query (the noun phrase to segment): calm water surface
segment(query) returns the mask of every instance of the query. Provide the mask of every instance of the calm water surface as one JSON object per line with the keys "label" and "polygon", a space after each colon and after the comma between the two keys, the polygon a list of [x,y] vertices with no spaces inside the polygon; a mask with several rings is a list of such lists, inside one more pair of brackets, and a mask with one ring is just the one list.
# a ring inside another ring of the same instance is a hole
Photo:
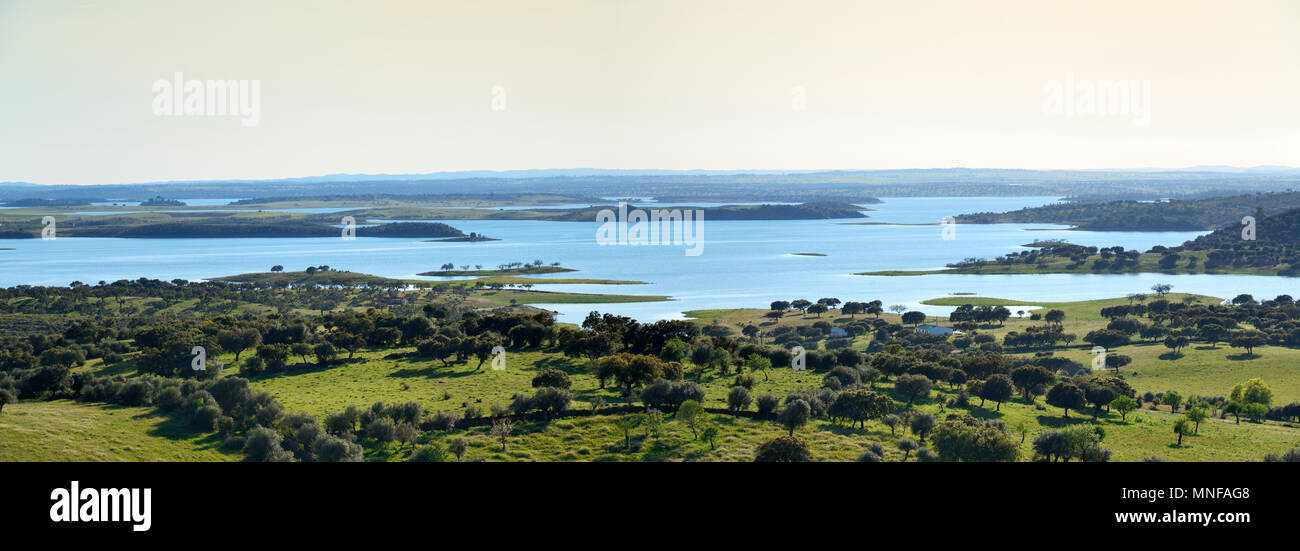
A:
{"label": "calm water surface", "polygon": [[[867,219],[787,221],[706,221],[704,227],[704,248],[701,256],[685,256],[683,246],[598,246],[594,240],[598,223],[483,220],[447,221],[458,228],[502,240],[476,243],[433,243],[415,239],[356,238],[180,239],[107,239],[5,240],[0,245],[16,249],[0,252],[0,285],[65,285],[75,280],[90,283],[142,277],[191,280],[265,270],[279,263],[292,270],[318,265],[397,278],[410,278],[448,262],[491,268],[508,261],[557,261],[581,271],[540,277],[582,277],[646,281],[644,286],[567,285],[541,288],[579,292],[671,295],[672,302],[609,304],[556,304],[539,306],[559,311],[563,321],[579,321],[590,310],[611,311],[647,321],[680,317],[683,311],[706,308],[765,307],[773,300],[829,297],[862,301],[879,299],[888,304],[904,304],[931,314],[946,314],[951,308],[919,305],[922,300],[961,292],[1031,301],[1055,301],[1102,298],[1147,291],[1156,282],[1173,284],[1174,290],[1228,297],[1244,292],[1267,298],[1283,293],[1300,294],[1300,279],[1234,275],[938,275],[915,277],[879,277],[851,275],[862,271],[937,268],[966,257],[995,258],[1034,240],[1065,239],[1077,244],[1145,249],[1157,244],[1175,245],[1201,234],[1197,232],[1089,232],[1038,224],[958,225],[953,240],[944,240],[938,225],[850,225],[845,222],[888,222],[900,224],[937,224],[944,216],[983,211],[1002,211],[1054,203],[1055,197],[947,198],[889,198],[872,208]],[[828,256],[796,256],[800,252],[822,253]]]}

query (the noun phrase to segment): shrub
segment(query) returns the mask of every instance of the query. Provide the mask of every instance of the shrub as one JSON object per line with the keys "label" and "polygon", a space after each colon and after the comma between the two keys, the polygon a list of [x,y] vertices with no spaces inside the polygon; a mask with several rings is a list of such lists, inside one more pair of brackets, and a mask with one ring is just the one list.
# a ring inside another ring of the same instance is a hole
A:
{"label": "shrub", "polygon": [[249,431],[243,450],[246,456],[247,460],[257,462],[288,462],[295,461],[292,453],[282,447],[282,437],[277,431],[264,427],[257,427]]}
{"label": "shrub", "polygon": [[468,450],[468,441],[462,437],[458,437],[451,440],[448,444],[448,451],[455,455],[459,459],[463,459]]}
{"label": "shrub", "polygon": [[808,462],[813,460],[808,446],[802,439],[792,436],[780,436],[763,444],[758,448],[755,459],[756,462]]}
{"label": "shrub", "polygon": [[743,411],[747,410],[753,401],[749,390],[743,386],[734,386],[729,392],[727,398],[728,409],[733,412]]}
{"label": "shrub", "polygon": [[756,401],[757,410],[760,415],[766,417],[771,415],[776,410],[780,403],[780,399],[774,395],[770,394],[763,394],[758,397]]}
{"label": "shrub", "polygon": [[418,448],[411,456],[409,462],[447,462],[450,458],[447,448],[441,444],[436,442]]}
{"label": "shrub", "polygon": [[313,447],[317,462],[360,462],[364,460],[362,447],[345,439],[330,435],[326,435],[319,438],[314,442]]}
{"label": "shrub", "polygon": [[431,421],[432,430],[443,431],[449,431],[453,430],[456,424],[462,419],[462,415],[458,412],[446,410],[439,410],[433,417]]}
{"label": "shrub", "polygon": [[532,379],[531,383],[534,388],[547,387],[551,387],[563,389],[569,389],[571,386],[571,381],[568,375],[563,371],[555,369],[545,369]]}
{"label": "shrub", "polygon": [[881,462],[882,460],[881,456],[869,450],[862,452],[859,456],[857,460],[859,462]]}

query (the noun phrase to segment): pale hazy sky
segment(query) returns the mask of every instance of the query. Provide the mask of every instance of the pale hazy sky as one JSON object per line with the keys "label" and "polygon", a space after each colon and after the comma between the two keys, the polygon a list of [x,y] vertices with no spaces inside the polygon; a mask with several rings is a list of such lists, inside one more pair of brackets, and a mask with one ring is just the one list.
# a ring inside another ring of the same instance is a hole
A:
{"label": "pale hazy sky", "polygon": [[[362,1],[0,1],[0,179],[52,184],[98,184],[180,179],[271,178],[340,173],[387,173],[577,167],[693,169],[859,169],[937,167],[1084,168],[1275,164],[1300,165],[1300,2],[1293,1],[859,1]],[[193,79],[261,80],[260,125],[246,128],[234,117],[162,117],[152,114],[153,82],[180,72]],[[1044,112],[1048,81],[1065,81],[1069,72],[1079,81],[1135,80],[1151,82],[1150,124],[1133,125],[1133,115],[1070,117]],[[493,86],[505,87],[505,110],[492,110]],[[803,89],[804,109],[795,109],[795,88]]]}

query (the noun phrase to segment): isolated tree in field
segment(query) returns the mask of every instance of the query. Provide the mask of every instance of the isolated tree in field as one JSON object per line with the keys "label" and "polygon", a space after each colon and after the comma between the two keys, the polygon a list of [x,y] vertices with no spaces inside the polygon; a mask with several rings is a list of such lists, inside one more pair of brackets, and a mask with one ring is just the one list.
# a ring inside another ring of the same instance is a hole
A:
{"label": "isolated tree in field", "polygon": [[1014,428],[1015,432],[1019,433],[1021,436],[1019,443],[1019,445],[1023,445],[1029,431],[1029,426],[1026,422],[1022,420],[1017,422]]}
{"label": "isolated tree in field", "polygon": [[902,323],[907,324],[918,325],[926,320],[926,316],[923,312],[917,311],[909,311],[902,314],[901,319]]}
{"label": "isolated tree in field", "polygon": [[1169,284],[1157,283],[1152,286],[1151,290],[1160,296],[1165,295],[1170,292],[1173,286]]}
{"label": "isolated tree in field", "polygon": [[1174,351],[1176,355],[1180,350],[1190,345],[1190,340],[1188,337],[1180,335],[1170,335],[1165,338],[1164,342],[1164,346]]}
{"label": "isolated tree in field", "polygon": [[716,425],[709,425],[702,430],[699,437],[709,443],[711,450],[715,448],[716,441],[720,434],[720,431]]}
{"label": "isolated tree in field", "polygon": [[789,301],[777,300],[770,303],[770,310],[778,312],[782,312],[791,308],[791,304]]}
{"label": "isolated tree in field", "polygon": [[1128,365],[1132,362],[1132,358],[1126,355],[1116,354],[1107,354],[1105,358],[1105,366],[1114,370],[1116,376],[1118,376],[1121,368]]}
{"label": "isolated tree in field", "polygon": [[932,381],[924,375],[918,374],[903,374],[898,377],[895,383],[895,389],[908,397],[908,405],[911,406],[914,402],[917,396],[928,397],[933,385]]}
{"label": "isolated tree in field", "polygon": [[1255,403],[1262,404],[1266,406],[1270,404],[1273,396],[1272,389],[1259,378],[1252,378],[1244,383],[1238,384],[1234,386],[1230,393],[1229,400],[1244,404]]}
{"label": "isolated tree in field", "polygon": [[448,451],[455,455],[458,460],[463,459],[468,450],[468,441],[462,437],[458,437],[451,440],[448,444]]}
{"label": "isolated tree in field", "polygon": [[778,415],[778,422],[787,429],[792,438],[794,430],[807,424],[811,416],[811,407],[804,399],[796,399],[785,406]]}
{"label": "isolated tree in field", "polygon": [[1064,411],[1062,415],[1068,419],[1068,413],[1070,409],[1077,409],[1086,405],[1086,397],[1084,391],[1072,383],[1065,382],[1053,386],[1049,391],[1046,399],[1048,404],[1057,407],[1061,407]]}
{"label": "isolated tree in field", "polygon": [[1030,400],[1032,395],[1030,390],[1039,385],[1045,386],[1051,384],[1056,381],[1056,376],[1049,370],[1044,367],[1035,365],[1026,365],[1014,369],[1011,373],[1011,379],[1026,400]]}
{"label": "isolated tree in field", "polygon": [[623,415],[615,423],[616,427],[623,432],[625,439],[625,450],[630,452],[630,435],[631,431],[643,425],[646,420],[645,414],[637,413]]}
{"label": "isolated tree in field", "polygon": [[1173,429],[1174,432],[1177,436],[1177,446],[1181,447],[1182,440],[1185,435],[1192,435],[1192,430],[1187,419],[1180,419],[1174,422]]}
{"label": "isolated tree in field", "polygon": [[791,302],[791,307],[798,310],[802,312],[806,311],[813,303],[805,299],[797,299]]}
{"label": "isolated tree in field", "polygon": [[892,436],[896,435],[895,434],[896,427],[902,424],[902,419],[898,415],[890,414],[884,416],[882,419],[882,423],[889,427]]}
{"label": "isolated tree in field", "polygon": [[1183,401],[1183,397],[1175,391],[1166,391],[1161,398],[1161,402],[1163,405],[1167,405],[1171,407],[1171,411],[1176,413]]}
{"label": "isolated tree in field", "polygon": [[545,369],[531,380],[531,384],[533,388],[549,387],[567,389],[571,387],[571,381],[568,375],[563,371],[556,369]]}
{"label": "isolated tree in field", "polygon": [[732,412],[746,411],[752,402],[751,392],[748,389],[742,386],[734,386],[729,392],[727,398],[728,409]]}
{"label": "isolated tree in field", "polygon": [[980,398],[995,401],[997,404],[995,411],[1000,411],[1000,404],[1013,396],[1014,386],[1009,375],[999,373],[991,376],[985,381],[980,390]]}
{"label": "isolated tree in field", "polygon": [[1121,414],[1121,420],[1126,422],[1126,415],[1139,408],[1137,402],[1132,398],[1125,396],[1118,396],[1110,402],[1110,406]]}
{"label": "isolated tree in field", "polygon": [[1199,433],[1199,424],[1208,418],[1208,416],[1204,409],[1199,407],[1192,407],[1186,410],[1185,416],[1188,421],[1194,424],[1193,432],[1194,434]]}
{"label": "isolated tree in field", "polygon": [[793,436],[780,436],[763,444],[758,448],[755,458],[755,462],[809,462],[813,460],[808,446],[803,440]]}
{"label": "isolated tree in field", "polygon": [[819,317],[821,317],[821,314],[826,312],[830,309],[826,305],[822,304],[812,304],[807,307],[806,310],[807,313],[815,314]]}
{"label": "isolated tree in field", "polygon": [[1231,347],[1246,349],[1248,355],[1254,355],[1253,350],[1256,347],[1267,345],[1267,339],[1265,335],[1258,331],[1245,331],[1231,337],[1229,343]]}
{"label": "isolated tree in field", "polygon": [[221,348],[235,353],[235,361],[238,361],[240,356],[244,350],[256,347],[262,343],[262,338],[260,333],[255,329],[247,328],[220,331],[217,335],[217,341]]}
{"label": "isolated tree in field", "polygon": [[494,420],[490,433],[492,437],[499,439],[503,452],[505,452],[507,447],[507,438],[513,433],[513,424],[511,418],[503,417]]}
{"label": "isolated tree in field", "polygon": [[692,430],[694,438],[698,440],[699,436],[698,431],[708,423],[707,414],[704,407],[697,400],[687,400],[680,405],[675,415],[675,420],[680,421]]}
{"label": "isolated tree in field", "polygon": [[921,442],[924,442],[929,433],[932,432],[937,425],[937,421],[934,415],[926,412],[913,414],[909,423],[911,431],[916,435]]}
{"label": "isolated tree in field", "polygon": [[1065,318],[1066,316],[1064,311],[1057,309],[1053,309],[1045,313],[1043,317],[1044,321],[1060,326]]}
{"label": "isolated tree in field", "polygon": [[892,312],[897,314],[901,314],[907,311],[907,306],[898,304],[889,305],[888,309]]}
{"label": "isolated tree in field", "polygon": [[905,461],[910,457],[910,453],[916,450],[919,446],[916,441],[909,438],[903,438],[898,441],[897,446],[899,450],[904,451],[905,455],[904,460]]}

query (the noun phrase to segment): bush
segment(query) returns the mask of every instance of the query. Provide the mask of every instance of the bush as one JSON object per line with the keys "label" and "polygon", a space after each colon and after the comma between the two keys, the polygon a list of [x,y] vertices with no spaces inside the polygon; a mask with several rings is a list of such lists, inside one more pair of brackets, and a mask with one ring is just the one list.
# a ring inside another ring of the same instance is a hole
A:
{"label": "bush", "polygon": [[318,462],[360,462],[364,460],[362,447],[345,439],[329,435],[325,435],[315,440],[313,448]]}
{"label": "bush", "polygon": [[729,392],[727,398],[728,409],[733,412],[746,411],[753,401],[749,390],[743,386],[734,386]]}
{"label": "bush", "polygon": [[374,420],[365,426],[365,432],[367,437],[375,439],[380,443],[386,443],[392,441],[396,435],[396,426],[391,419],[381,417]]}
{"label": "bush", "polygon": [[572,397],[569,391],[561,388],[551,387],[543,387],[537,391],[531,400],[533,407],[542,411],[553,413],[559,413],[567,409],[572,400]]}
{"label": "bush", "polygon": [[451,440],[448,445],[448,451],[455,455],[459,459],[463,459],[468,450],[468,441],[462,437],[458,437]]}
{"label": "bush", "polygon": [[462,415],[458,412],[443,410],[439,410],[433,417],[431,421],[432,429],[439,431],[449,431],[453,430],[456,424],[462,419]]}
{"label": "bush", "polygon": [[859,462],[881,462],[882,460],[881,456],[869,450],[867,450],[860,454],[857,460]]}
{"label": "bush", "polygon": [[758,397],[756,401],[757,410],[760,415],[766,417],[771,415],[777,408],[780,404],[780,399],[774,395],[770,394],[763,394]]}
{"label": "bush", "polygon": [[264,427],[257,427],[249,431],[243,450],[246,456],[247,460],[257,462],[288,462],[295,461],[292,453],[282,447],[282,437],[277,431]]}
{"label": "bush", "polygon": [[411,462],[444,462],[449,461],[450,456],[446,447],[439,443],[435,442],[419,448],[412,454],[409,460]]}
{"label": "bush", "polygon": [[164,412],[173,412],[179,409],[183,403],[183,397],[179,388],[175,386],[169,386],[162,389],[158,394],[155,400],[157,407]]}
{"label": "bush", "polygon": [[564,389],[569,389],[571,386],[571,381],[569,377],[565,372],[555,369],[546,369],[533,378],[531,382],[533,388],[550,387]]}
{"label": "bush", "polygon": [[739,386],[751,391],[755,383],[755,378],[749,374],[739,374],[735,379],[735,386]]}
{"label": "bush", "polygon": [[211,432],[218,430],[218,423],[222,416],[222,412],[219,406],[215,405],[204,405],[195,410],[190,420],[190,426],[197,430],[204,432]]}
{"label": "bush", "polygon": [[811,462],[812,458],[808,445],[802,439],[791,436],[780,436],[763,444],[758,448],[755,459],[756,462]]}

